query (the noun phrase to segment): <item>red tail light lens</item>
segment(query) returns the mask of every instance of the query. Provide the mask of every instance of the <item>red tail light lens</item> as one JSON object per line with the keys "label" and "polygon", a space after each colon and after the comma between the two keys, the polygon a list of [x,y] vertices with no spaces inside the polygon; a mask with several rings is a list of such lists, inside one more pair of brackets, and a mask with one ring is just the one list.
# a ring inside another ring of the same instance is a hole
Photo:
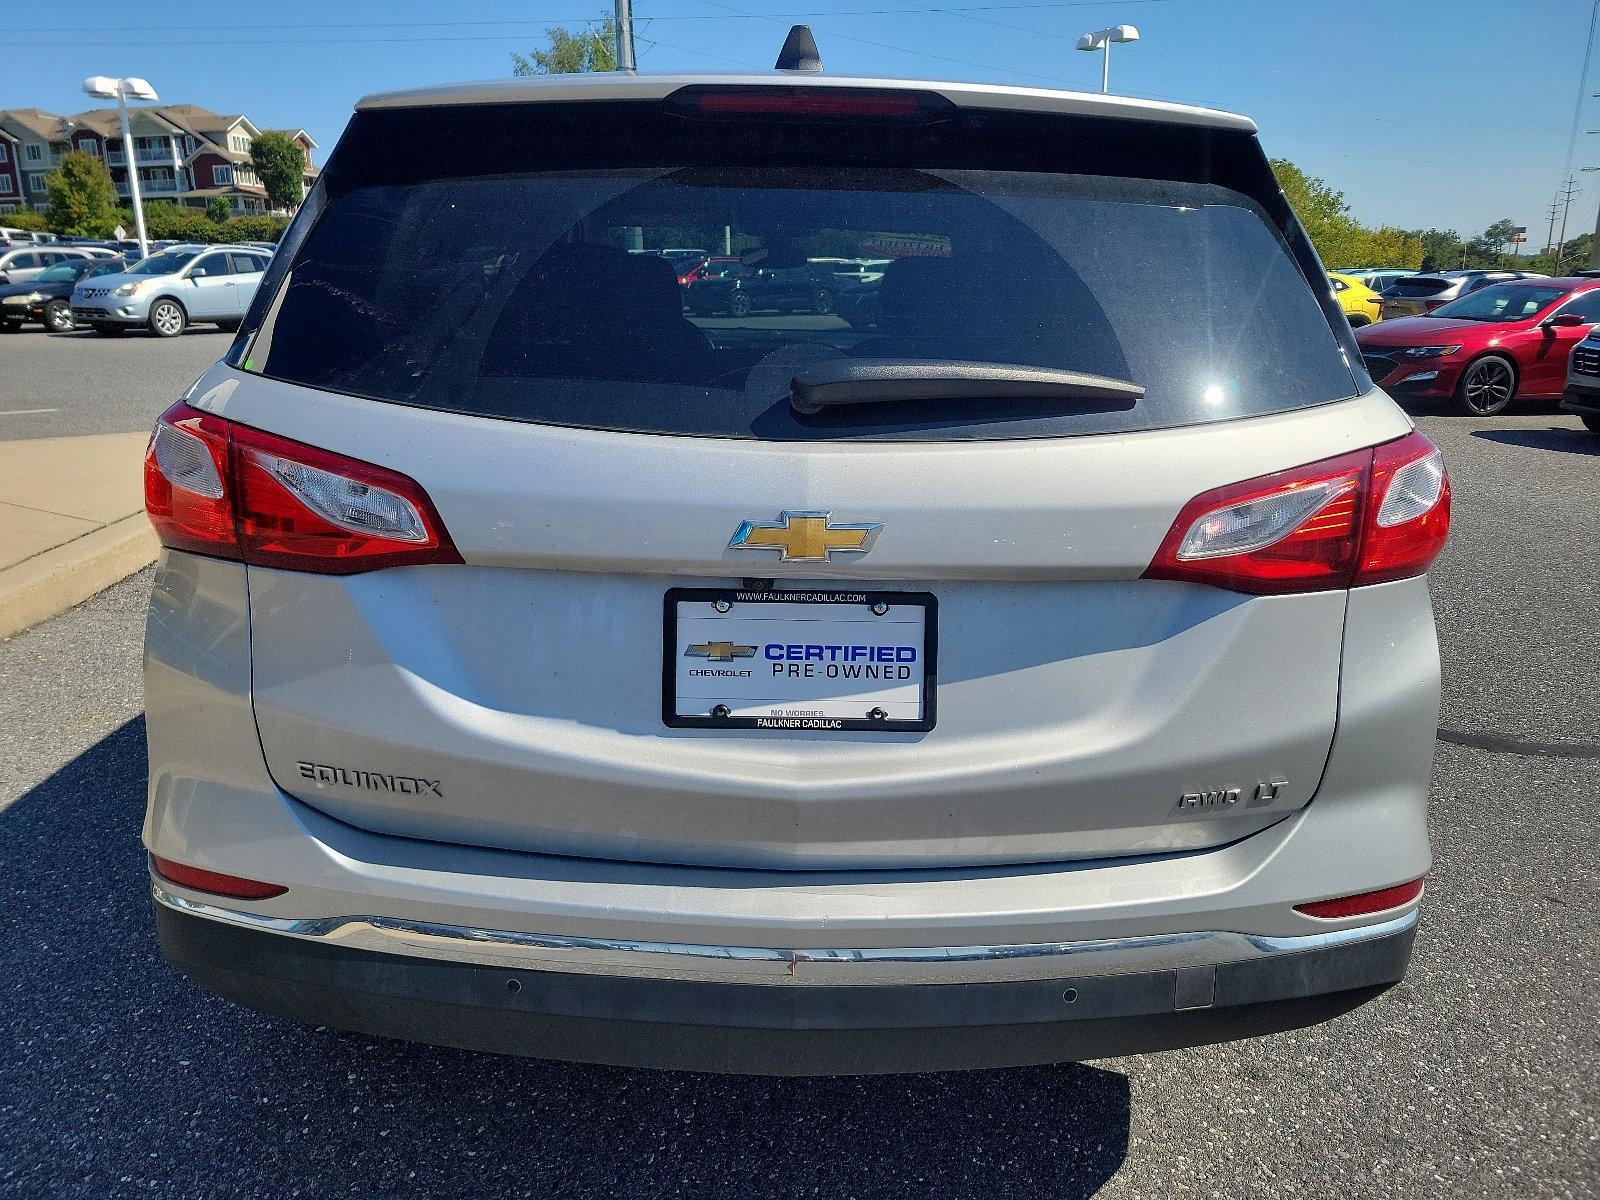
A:
{"label": "red tail light lens", "polygon": [[1310,916],[1326,919],[1344,918],[1381,912],[1411,903],[1421,895],[1424,881],[1420,879],[1384,889],[1343,897],[1314,902],[1295,906],[1297,911]]}
{"label": "red tail light lens", "polygon": [[391,566],[462,562],[426,492],[412,479],[393,471],[227,421],[179,403],[159,419],[145,462],[146,508],[164,546],[287,569],[347,575]]}
{"label": "red tail light lens", "polygon": [[254,900],[268,899],[287,893],[288,887],[225,874],[181,864],[152,854],[148,857],[152,870],[162,879],[182,887],[237,899]]}
{"label": "red tail light lens", "polygon": [[1450,506],[1448,479],[1438,449],[1422,434],[1415,432],[1395,442],[1209,491],[1188,502],[1169,531],[1144,577],[1196,582],[1252,594],[1277,594],[1348,588],[1423,574],[1442,549],[1448,534]]}
{"label": "red tail light lens", "polygon": [[1355,581],[1360,586],[1423,574],[1443,550],[1448,537],[1451,509],[1449,478],[1439,451],[1422,433],[1417,433],[1375,448],[1372,472],[1372,515],[1365,534]]}

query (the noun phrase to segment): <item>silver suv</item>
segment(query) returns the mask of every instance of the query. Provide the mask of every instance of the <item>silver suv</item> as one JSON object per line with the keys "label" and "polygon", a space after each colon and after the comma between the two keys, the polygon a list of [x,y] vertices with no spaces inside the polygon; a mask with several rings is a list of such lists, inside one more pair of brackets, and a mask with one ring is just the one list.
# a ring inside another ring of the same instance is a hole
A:
{"label": "silver suv", "polygon": [[[1316,1022],[1373,998],[1405,975],[1430,855],[1425,822],[1440,677],[1426,571],[1446,540],[1450,495],[1439,453],[1362,371],[1359,352],[1246,118],[1182,105],[1007,87],[777,73],[742,76],[585,75],[434,89],[366,98],[285,239],[234,347],[158,422],[147,461],[148,509],[164,544],[148,625],[149,848],[157,928],[166,959],[221,996],[287,1018],[454,1046],[587,1061],[772,1073],[876,1072],[1072,1060],[1236,1038]],[[778,271],[821,258],[883,260],[870,329],[830,312],[688,316],[672,263],[638,251],[691,243]]]}
{"label": "silver suv", "polygon": [[271,255],[248,246],[180,244],[150,255],[127,268],[125,272],[84,281],[72,294],[72,319],[105,334],[117,334],[141,325],[162,338],[179,336],[193,323],[213,323],[225,329],[237,329],[254,298]]}

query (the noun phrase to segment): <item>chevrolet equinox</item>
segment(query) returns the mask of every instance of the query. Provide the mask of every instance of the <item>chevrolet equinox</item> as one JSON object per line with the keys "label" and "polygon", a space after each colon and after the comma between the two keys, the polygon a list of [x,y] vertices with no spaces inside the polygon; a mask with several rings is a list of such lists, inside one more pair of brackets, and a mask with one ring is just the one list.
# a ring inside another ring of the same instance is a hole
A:
{"label": "chevrolet equinox", "polygon": [[[1182,105],[1014,87],[849,78],[784,70],[731,76],[595,74],[440,87],[366,98],[288,231],[230,352],[157,422],[146,463],[147,507],[163,544],[147,628],[149,801],[144,833],[162,953],[207,990],[278,1017],[444,1045],[582,1061],[773,1074],[904,1071],[1078,1060],[1280,1032],[1349,1011],[1404,977],[1430,854],[1425,821],[1440,676],[1426,572],[1447,537],[1450,492],[1439,452],[1371,381],[1313,250],[1282,196],[1248,118]],[[664,248],[688,245],[761,271],[829,274],[873,291],[870,322],[808,307],[697,315]]]}

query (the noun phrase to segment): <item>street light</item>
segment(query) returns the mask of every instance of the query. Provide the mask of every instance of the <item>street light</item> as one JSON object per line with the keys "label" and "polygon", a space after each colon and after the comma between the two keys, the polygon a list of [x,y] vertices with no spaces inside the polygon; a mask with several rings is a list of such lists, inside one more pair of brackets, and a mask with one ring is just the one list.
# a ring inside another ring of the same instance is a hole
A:
{"label": "street light", "polygon": [[138,176],[137,160],[131,136],[127,106],[127,99],[153,101],[159,98],[152,86],[143,79],[134,77],[120,78],[93,76],[84,81],[83,90],[91,97],[118,100],[124,155],[129,182],[141,258],[149,256],[149,248]]}
{"label": "street light", "polygon": [[1121,24],[1083,35],[1077,43],[1076,47],[1079,51],[1092,52],[1103,51],[1102,93],[1109,92],[1109,47],[1112,42],[1122,43],[1138,41],[1140,37],[1138,30],[1133,25]]}

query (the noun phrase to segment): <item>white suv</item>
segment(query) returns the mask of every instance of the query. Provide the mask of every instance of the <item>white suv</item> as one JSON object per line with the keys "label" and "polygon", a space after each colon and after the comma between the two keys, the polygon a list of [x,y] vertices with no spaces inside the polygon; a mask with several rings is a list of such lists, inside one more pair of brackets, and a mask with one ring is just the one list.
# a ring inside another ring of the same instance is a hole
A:
{"label": "white suv", "polygon": [[252,247],[232,245],[176,245],[141,260],[122,273],[86,280],[72,293],[72,320],[106,334],[117,334],[141,325],[162,338],[178,336],[192,323],[213,323],[225,329],[237,328],[253,300],[271,255]]}

